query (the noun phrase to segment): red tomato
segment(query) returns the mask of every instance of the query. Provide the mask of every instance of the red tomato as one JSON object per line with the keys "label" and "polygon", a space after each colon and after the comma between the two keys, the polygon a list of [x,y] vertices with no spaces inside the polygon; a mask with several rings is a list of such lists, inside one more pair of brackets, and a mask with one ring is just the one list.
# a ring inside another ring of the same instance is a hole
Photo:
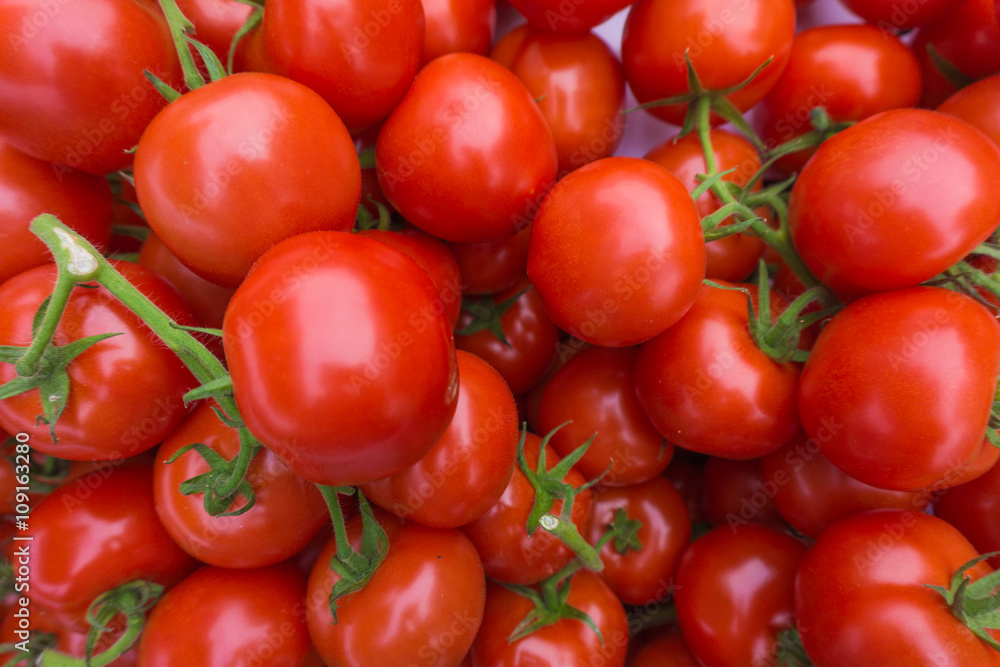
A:
{"label": "red tomato", "polygon": [[704,491],[703,465],[697,455],[678,448],[670,464],[664,472],[664,476],[670,481],[683,498],[692,525],[706,521],[703,499]]}
{"label": "red tomato", "polygon": [[112,209],[111,192],[104,178],[65,168],[35,159],[0,141],[0,238],[4,242],[0,246],[0,283],[30,268],[52,261],[50,252],[43,242],[30,232],[28,226],[35,217],[44,212],[53,214],[101,250],[107,246],[111,235]]}
{"label": "red tomato", "polygon": [[763,479],[763,492],[769,496],[778,513],[798,532],[812,538],[818,537],[823,531],[838,520],[872,509],[891,508],[922,511],[930,504],[931,494],[925,491],[896,491],[876,488],[852,478],[834,465],[823,453],[823,443],[815,438],[809,438],[803,433],[799,433],[786,445],[760,459],[760,475]]}
{"label": "red tomato", "polygon": [[34,157],[99,175],[127,167],[133,161],[130,152],[150,120],[167,104],[142,73],[147,70],[175,87],[183,79],[166,21],[154,4],[132,0],[86,0],[53,4],[44,0],[14,0],[4,3],[0,12],[0,31],[6,35],[0,47],[0,136],[7,142]]}
{"label": "red tomato", "polygon": [[[535,496],[535,491],[519,467],[515,467],[512,477],[501,498],[480,517],[463,527],[464,532],[474,544],[482,559],[486,575],[494,580],[517,584],[534,584],[552,575],[576,557],[559,539],[539,527],[532,536],[527,535],[526,524]],[[572,510],[572,519],[582,533],[591,510],[591,492],[585,489],[576,496]],[[540,438],[528,432],[524,448],[526,459],[532,470],[537,469]],[[563,481],[579,489],[587,480],[572,467]],[[549,471],[559,463],[560,458],[549,445],[546,450],[546,462]],[[563,502],[557,501],[550,512],[556,516],[561,512]]]}
{"label": "red tomato", "polygon": [[[771,61],[748,85],[726,97],[737,109],[744,111],[756,104],[774,85],[788,61],[795,28],[795,7],[792,0],[638,0],[629,11],[622,39],[622,55],[627,81],[637,100],[642,103],[683,94],[689,91],[685,53],[689,55],[704,88],[719,90],[740,84],[771,57]],[[687,104],[655,107],[648,111],[660,119],[679,125],[683,119]]]}
{"label": "red tomato", "polygon": [[234,296],[225,316],[223,341],[232,376],[236,402],[249,429],[297,474],[310,481],[327,485],[358,484],[382,478],[415,463],[431,449],[452,419],[459,390],[452,332],[441,311],[432,307],[440,297],[430,277],[415,261],[384,243],[343,232],[317,232],[290,238],[264,255]]}
{"label": "red tomato", "polygon": [[449,246],[459,265],[464,285],[463,293],[469,295],[492,294],[503,291],[512,286],[525,275],[531,227],[527,225],[520,231],[513,235],[500,240],[475,243],[450,243]]}
{"label": "red tomato", "polygon": [[777,512],[773,500],[775,494],[771,483],[763,477],[759,464],[761,459],[735,460],[711,457],[706,461],[702,474],[702,495],[705,518],[714,526],[727,526],[731,528],[750,522],[785,531],[787,526],[781,515]]}
{"label": "red tomato", "polygon": [[[934,514],[947,521],[959,530],[982,553],[1000,551],[1000,463],[992,467],[987,473],[970,482],[950,488],[940,496],[934,506]],[[1000,566],[1000,557],[993,557],[989,562],[995,567]]]}
{"label": "red tomato", "polygon": [[264,47],[277,73],[304,84],[321,95],[333,108],[352,134],[373,126],[390,114],[406,93],[420,66],[424,37],[424,13],[420,0],[285,0],[268,6],[262,25]]}
{"label": "red tomato", "polygon": [[[49,613],[56,623],[83,632],[90,626],[85,619],[86,610],[97,596],[120,585],[141,579],[171,587],[195,568],[195,562],[170,537],[157,518],[154,506],[151,469],[143,464],[115,468],[105,476],[95,473],[75,479],[51,493],[31,511],[30,590],[32,603]],[[6,556],[12,563],[26,542],[12,542],[5,549]]]}
{"label": "red tomato", "polygon": [[376,164],[380,186],[392,204],[409,222],[433,235],[448,241],[475,242],[498,240],[513,234],[530,222],[536,206],[556,178],[557,162],[552,134],[534,100],[517,77],[497,63],[476,54],[451,54],[437,59],[423,68],[410,89],[381,129],[376,146]]}
{"label": "red tomato", "polygon": [[887,33],[895,28],[905,30],[937,21],[945,17],[950,9],[956,8],[951,0],[921,0],[901,3],[896,0],[841,0],[842,4],[854,13],[870,23],[875,24],[882,31]]}
{"label": "red tomato", "polygon": [[[523,276],[512,286],[492,296],[494,303],[500,303],[527,289],[500,319],[508,346],[486,329],[468,336],[456,336],[456,346],[485,360],[500,373],[514,394],[523,393],[537,384],[555,358],[560,338],[560,331],[550,320],[536,291]],[[459,319],[457,329],[461,330],[472,321],[473,315],[463,312]]]}
{"label": "red tomato", "polygon": [[[706,278],[733,281],[745,279],[756,267],[765,247],[760,237],[744,234],[737,234],[706,243]],[[694,191],[700,184],[696,176],[707,172],[703,151],[698,136],[693,133],[679,139],[668,139],[651,149],[644,157],[662,166],[679,179],[689,191]],[[719,172],[736,169],[721,179],[744,187],[761,166],[760,157],[752,144],[741,136],[720,129],[711,129],[710,138]],[[699,216],[706,217],[721,207],[721,203],[713,193],[706,192],[695,202]],[[763,217],[768,212],[766,208],[758,212]],[[722,224],[730,224],[733,218],[729,218]],[[760,190],[759,184],[753,189]]]}
{"label": "red tomato", "polygon": [[938,107],[937,111],[957,117],[975,127],[985,134],[996,144],[1000,147],[1000,74],[980,80],[958,91],[950,97]]}
{"label": "red tomato", "polygon": [[[832,121],[857,121],[887,110],[915,106],[920,99],[921,77],[918,61],[910,49],[891,33],[870,25],[853,24],[820,26],[804,30],[795,37],[787,66],[774,86],[761,103],[755,122],[766,147],[772,149],[811,130],[810,110],[823,106]],[[778,166],[787,172],[800,171],[815,150],[808,149],[785,156],[778,161]]]}
{"label": "red tomato", "polygon": [[735,665],[776,665],[779,632],[794,626],[794,586],[796,570],[807,548],[791,537],[764,526],[748,524],[734,529],[719,527],[694,541],[684,554],[677,572],[675,600],[679,624],[690,649],[703,667],[731,667]]}
{"label": "red tomato", "polygon": [[574,0],[568,3],[562,0],[514,0],[510,3],[537,29],[549,32],[578,34],[584,33],[607,20],[614,14],[631,4],[631,0]]}
{"label": "red tomato", "polygon": [[1000,185],[1000,150],[969,124],[947,115],[926,110],[900,109],[872,116],[823,142],[792,188],[788,220],[793,241],[811,272],[836,292],[849,296],[916,285],[933,277],[961,259],[992,233],[1000,216],[1000,200],[993,194]]}
{"label": "red tomato", "polygon": [[[54,649],[61,653],[77,658],[82,658],[86,655],[87,641],[87,632],[69,629],[59,625],[44,611],[36,607],[31,607],[28,617],[16,617],[14,608],[4,615],[0,628],[0,644],[13,644],[24,641],[27,636],[29,649],[35,649],[47,641],[54,641]],[[124,627],[123,617],[117,616],[109,624],[109,632],[101,636],[94,650],[94,654],[99,654],[108,648],[119,638]],[[136,667],[137,651],[132,648],[109,664],[108,667]],[[17,652],[0,653],[0,661],[11,667],[29,667],[28,659],[7,663],[18,655]],[[20,652],[21,656],[28,655]],[[29,633],[25,635],[17,633]]]}
{"label": "red tomato", "polygon": [[[227,63],[231,43],[236,33],[248,19],[253,9],[250,5],[233,0],[177,0],[177,5],[186,17],[195,27],[194,37],[211,48],[223,64]],[[200,57],[196,56],[195,61],[200,63]]]}
{"label": "red tomato", "polygon": [[512,643],[508,643],[508,637],[534,606],[528,599],[493,582],[488,583],[483,625],[472,647],[472,664],[478,667],[527,667],[538,665],[549,667],[576,667],[580,665],[602,665],[606,667],[620,667],[624,666],[629,639],[628,626],[624,609],[609,587],[593,571],[581,570],[572,576],[566,603],[590,616],[603,636],[603,644],[595,632],[583,622],[575,619],[562,619]]}
{"label": "red tomato", "polygon": [[698,214],[688,191],[677,178],[650,162],[633,158],[605,158],[572,172],[546,197],[534,221],[529,249],[528,273],[553,321],[561,328],[584,341],[607,346],[628,346],[647,340],[673,325],[691,306],[704,279],[705,247]]}
{"label": "red tomato", "polygon": [[[1000,665],[1000,653],[980,641],[954,616],[944,598],[927,585],[949,587],[953,573],[979,553],[947,522],[916,511],[880,510],[857,515],[837,523],[822,534],[799,566],[795,589],[795,610],[804,648],[816,667],[906,665],[938,665],[942,667],[989,666]],[[993,571],[984,562],[967,571],[973,581]]]}
{"label": "red tomato", "polygon": [[[237,431],[224,425],[214,413],[212,403],[202,403],[164,442],[159,449],[154,467],[154,490],[157,513],[164,526],[178,544],[194,557],[205,563],[230,568],[251,568],[268,566],[291,557],[301,550],[328,519],[328,511],[322,496],[313,484],[295,475],[270,450],[262,449],[251,464],[246,477],[256,493],[256,504],[242,515],[211,517],[204,509],[202,495],[183,495],[179,489],[181,483],[209,470],[204,458],[195,451],[188,451],[172,463],[167,463],[183,447],[193,443],[202,443],[229,461],[240,451]],[[229,510],[244,506],[241,498]]]}
{"label": "red tomato", "polygon": [[[589,32],[571,35],[554,34],[525,26],[523,36],[516,31],[508,34],[503,40],[515,40],[518,45],[509,62],[503,62],[524,84],[542,112],[553,134],[557,151],[560,173],[564,173],[614,153],[624,135],[625,119],[622,110],[625,98],[625,81],[622,66],[618,58],[601,38]],[[504,50],[504,45],[498,44],[495,50]]]}
{"label": "red tomato", "polygon": [[854,302],[838,313],[821,333],[804,368],[799,388],[798,406],[805,432],[823,444],[823,454],[851,477],[883,489],[911,490],[948,482],[949,477],[961,472],[981,452],[1000,367],[1000,326],[988,311],[970,298],[953,291],[927,286],[870,295]]}
{"label": "red tomato", "polygon": [[638,651],[633,660],[629,663],[629,667],[702,667],[690,650],[682,635],[678,633],[673,633],[655,639]]}
{"label": "red tomato", "polygon": [[398,516],[434,527],[460,527],[481,516],[501,497],[513,473],[519,437],[517,413],[513,397],[502,377],[484,361],[472,354],[459,350],[457,355],[460,384],[455,414],[444,434],[429,453],[414,465],[383,479],[364,485],[363,490],[369,499]]}
{"label": "red tomato", "polygon": [[438,57],[452,53],[466,52],[484,55],[489,53],[495,32],[496,16],[495,0],[421,0],[425,18],[425,30],[423,48],[421,58],[421,66]]}
{"label": "red tomato", "polygon": [[[187,411],[181,398],[196,382],[182,362],[132,313],[104,288],[75,287],[53,339],[60,346],[85,337],[106,333],[123,332],[90,347],[69,364],[69,400],[55,427],[58,443],[53,443],[49,426],[36,420],[43,412],[38,389],[0,401],[0,426],[11,433],[29,432],[32,447],[47,454],[71,460],[118,460],[145,451],[160,442],[184,417]],[[31,340],[32,324],[37,308],[52,292],[56,276],[55,264],[32,268],[0,285],[0,308],[6,315],[0,319],[0,345],[28,345]],[[127,262],[113,263],[125,278],[180,324],[195,324],[192,316],[176,291],[149,269]],[[13,364],[0,363],[0,384],[17,377]]]}
{"label": "red tomato", "polygon": [[234,570],[205,566],[189,576],[166,594],[151,612],[138,646],[139,661],[145,667],[164,667],[182,665],[193,667],[243,663],[262,667],[300,667],[311,647],[304,614],[305,576],[289,563],[258,569]]}
{"label": "red tomato", "polygon": [[923,78],[921,106],[936,107],[957,89],[940,73],[928,54],[927,46],[933,46],[942,57],[967,76],[976,79],[1000,72],[1000,19],[991,0],[969,0],[956,4],[948,3],[951,10],[938,20],[922,27],[918,30],[911,46],[920,62]]}
{"label": "red tomato", "polygon": [[569,421],[551,437],[550,443],[561,456],[567,456],[590,438],[596,435],[588,450],[575,466],[588,480],[603,475],[601,484],[623,486],[644,482],[658,476],[670,463],[674,447],[651,424],[636,396],[633,382],[636,348],[604,348],[595,346],[587,348],[572,358],[549,381],[542,396],[539,414],[539,431],[546,433]]}
{"label": "red tomato", "polygon": [[185,94],[154,119],[143,136],[136,153],[135,174],[137,198],[152,227],[170,251],[196,273],[213,282],[230,287],[238,286],[251,266],[269,247],[290,236],[320,229],[347,231],[353,227],[360,195],[360,168],[352,140],[338,117],[317,94],[298,83],[272,75],[245,72],[225,78]]}
{"label": "red tomato", "polygon": [[[640,347],[636,363],[635,380],[636,394],[653,424],[662,435],[681,447],[723,458],[750,459],[764,455],[788,441],[799,428],[795,402],[800,370],[796,363],[778,363],[758,348],[748,331],[747,294],[705,285],[687,314],[675,325]],[[772,317],[776,317],[785,306],[773,292],[771,298]],[[756,286],[746,286],[756,304]]]}
{"label": "red tomato", "polygon": [[605,568],[599,573],[622,603],[632,605],[646,605],[667,598],[672,591],[672,582],[683,552],[691,540],[691,526],[683,500],[668,479],[661,476],[640,484],[624,487],[604,487],[594,494],[591,516],[584,534],[588,542],[595,544],[606,531],[617,509],[624,509],[629,518],[640,521],[642,525],[637,534],[640,549],[619,551],[613,540],[599,553]]}
{"label": "red tomato", "polygon": [[[481,562],[469,540],[459,530],[430,528],[413,523],[402,524],[393,516],[381,521],[389,538],[389,551],[384,561],[363,589],[339,599],[335,625],[329,610],[328,595],[339,577],[328,567],[337,547],[332,539],[319,557],[310,577],[307,592],[307,618],[310,635],[320,655],[326,663],[349,667],[370,667],[374,665],[406,665],[417,659],[428,665],[457,665],[467,653],[482,622],[485,599],[485,581]],[[361,516],[347,522],[348,535],[354,548],[359,548],[361,537]]]}

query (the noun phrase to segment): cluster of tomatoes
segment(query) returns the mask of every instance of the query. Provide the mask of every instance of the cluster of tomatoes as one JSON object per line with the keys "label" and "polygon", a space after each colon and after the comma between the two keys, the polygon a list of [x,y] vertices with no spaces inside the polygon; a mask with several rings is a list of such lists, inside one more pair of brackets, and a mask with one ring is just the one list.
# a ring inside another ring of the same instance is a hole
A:
{"label": "cluster of tomatoes", "polygon": [[[1000,665],[1000,327],[1000,0],[513,0],[500,14],[528,20],[497,39],[493,0],[115,0],[0,0],[0,578],[0,665],[462,667],[612,666],[821,667]],[[663,136],[639,158],[615,156],[630,124],[644,113],[655,117]],[[853,23],[800,25],[822,3],[857,15]],[[592,30],[627,11],[619,51]],[[641,108],[626,110],[626,86]]]}

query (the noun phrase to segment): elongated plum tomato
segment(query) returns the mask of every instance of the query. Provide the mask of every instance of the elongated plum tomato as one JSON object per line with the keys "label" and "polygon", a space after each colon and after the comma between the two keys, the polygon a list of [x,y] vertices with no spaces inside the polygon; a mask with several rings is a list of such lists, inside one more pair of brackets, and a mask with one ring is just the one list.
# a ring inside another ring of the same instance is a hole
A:
{"label": "elongated plum tomato", "polygon": [[418,461],[432,448],[452,419],[458,394],[458,377],[452,333],[444,313],[433,307],[440,296],[431,279],[412,259],[384,243],[342,232],[313,232],[288,239],[264,255],[230,301],[223,324],[223,341],[232,376],[236,402],[248,428],[295,472],[309,481],[331,485],[358,484],[382,478]]}
{"label": "elongated plum tomato", "polygon": [[529,245],[528,274],[554,323],[572,335],[587,342],[607,346],[628,346],[650,339],[679,320],[695,300],[704,277],[706,258],[700,218],[688,191],[678,179],[664,169],[648,161],[633,158],[616,157],[599,160],[568,174],[545,199],[534,221]]}
{"label": "elongated plum tomato", "polygon": [[133,157],[128,151],[135,146],[148,123],[167,103],[144,75],[145,69],[175,87],[183,80],[166,21],[155,3],[132,0],[85,0],[52,4],[44,0],[13,0],[0,5],[0,32],[5,36],[0,45],[0,137],[17,148],[37,158],[100,175],[131,165]]}
{"label": "elongated plum tomato", "polygon": [[134,170],[137,198],[150,224],[167,248],[194,272],[219,285],[236,287],[259,256],[282,239],[313,230],[351,230],[360,198],[360,167],[352,140],[340,119],[318,94],[293,81],[264,73],[244,73],[229,76],[183,95],[154,119],[138,144]]}
{"label": "elongated plum tomato", "polygon": [[[775,83],[787,63],[795,30],[795,8],[792,0],[638,0],[630,9],[623,32],[622,58],[628,83],[638,102],[645,103],[690,92],[685,54],[690,58],[704,88],[715,90],[727,89],[745,81],[759,68],[768,63],[749,84],[725,96],[737,109],[745,111],[762,99]],[[688,103],[649,108],[654,116],[671,123],[681,125]],[[713,122],[721,122],[721,117],[713,116]]]}
{"label": "elongated plum tomato", "polygon": [[866,296],[848,305],[831,320],[819,337],[804,368],[798,392],[798,410],[806,433],[822,442],[824,456],[850,476],[883,489],[914,490],[957,478],[988,444],[985,434],[1000,370],[1000,325],[977,301],[956,292],[932,287],[916,287]]}
{"label": "elongated plum tomato", "polygon": [[555,180],[557,172],[556,150],[552,135],[534,99],[517,77],[498,63],[476,54],[451,54],[432,61],[421,70],[410,89],[383,126],[376,145],[376,167],[380,186],[394,207],[415,226],[446,241],[477,242],[496,240],[512,235],[528,224],[538,203]]}
{"label": "elongated plum tomato", "polygon": [[790,234],[804,261],[816,277],[841,295],[849,296],[913,286],[937,275],[966,255],[993,232],[1000,218],[1000,199],[994,195],[1000,186],[1000,150],[984,134],[957,118],[927,110],[901,109],[885,112],[862,121],[824,142],[803,170],[792,190],[789,208]]}

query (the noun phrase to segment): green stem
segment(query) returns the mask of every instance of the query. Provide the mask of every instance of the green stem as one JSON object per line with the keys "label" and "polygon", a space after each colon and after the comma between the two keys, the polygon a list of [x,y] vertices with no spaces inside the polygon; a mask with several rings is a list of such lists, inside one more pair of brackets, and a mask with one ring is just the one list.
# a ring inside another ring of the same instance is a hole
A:
{"label": "green stem", "polygon": [[245,478],[249,468],[255,457],[262,447],[258,440],[249,431],[244,425],[238,429],[241,447],[233,463],[229,477],[216,488],[216,494],[220,497],[228,497],[235,494],[241,483]]}
{"label": "green stem", "polygon": [[539,521],[541,527],[558,538],[575,553],[583,566],[595,571],[603,571],[604,565],[599,556],[599,552],[584,539],[571,521],[566,521],[551,514],[544,514]]}
{"label": "green stem", "polygon": [[138,641],[145,624],[145,616],[141,614],[134,614],[129,616],[125,630],[119,638],[107,649],[101,653],[91,657],[89,661],[84,658],[78,658],[53,650],[47,650],[41,654],[40,667],[106,667],[127,652]]}
{"label": "green stem", "polygon": [[340,494],[351,495],[355,490],[351,487],[336,487],[317,485],[327,505],[331,518],[337,550],[337,555],[344,564],[356,574],[361,573],[369,563],[351,546],[346,530],[346,524],[339,499]]}
{"label": "green stem", "polygon": [[195,26],[184,15],[174,0],[159,0],[159,4],[167,21],[176,52],[182,68],[185,84],[190,91],[205,85],[205,79],[199,71],[188,43],[185,37],[185,33],[193,31]]}
{"label": "green stem", "polygon": [[38,370],[38,364],[53,338],[72,291],[77,283],[77,279],[60,265],[58,271],[56,281],[53,292],[50,298],[41,324],[24,356],[15,364],[15,369],[19,376],[26,377],[35,375]]}

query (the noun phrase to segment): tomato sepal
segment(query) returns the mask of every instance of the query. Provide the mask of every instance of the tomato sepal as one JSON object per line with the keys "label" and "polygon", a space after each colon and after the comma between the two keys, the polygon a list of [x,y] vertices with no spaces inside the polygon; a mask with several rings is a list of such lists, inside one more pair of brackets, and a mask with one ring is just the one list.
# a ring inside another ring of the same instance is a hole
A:
{"label": "tomato sepal", "polygon": [[[210,381],[192,389],[183,395],[183,400],[186,405],[202,399],[215,398],[233,395],[233,386],[231,376],[226,375]],[[193,329],[210,333],[218,330],[210,329],[200,329],[184,327],[184,330],[189,331]]]}
{"label": "tomato sepal", "polygon": [[926,584],[927,587],[942,595],[955,617],[972,631],[976,636],[995,650],[1000,652],[1000,642],[990,635],[989,630],[1000,630],[1000,569],[973,582],[966,572],[981,562],[999,555],[1000,551],[994,551],[979,556],[965,563],[953,575],[948,589],[942,586]]}
{"label": "tomato sepal", "polygon": [[[249,464],[262,447],[259,443],[246,441],[243,434],[246,429],[240,429],[241,448],[239,454],[231,461],[227,460],[214,450],[202,443],[193,443],[180,448],[166,463],[172,463],[185,453],[192,450],[201,456],[210,467],[209,471],[186,480],[180,484],[179,489],[183,495],[204,494],[204,509],[211,516],[238,516],[250,510],[256,503],[256,494],[252,486],[245,477]],[[227,511],[241,496],[247,501],[237,509]]]}
{"label": "tomato sepal", "polygon": [[473,315],[473,320],[467,325],[454,333],[460,336],[470,336],[485,329],[491,332],[496,339],[509,348],[511,347],[507,339],[500,319],[530,287],[529,286],[499,303],[494,303],[492,295],[463,297],[461,309]]}

